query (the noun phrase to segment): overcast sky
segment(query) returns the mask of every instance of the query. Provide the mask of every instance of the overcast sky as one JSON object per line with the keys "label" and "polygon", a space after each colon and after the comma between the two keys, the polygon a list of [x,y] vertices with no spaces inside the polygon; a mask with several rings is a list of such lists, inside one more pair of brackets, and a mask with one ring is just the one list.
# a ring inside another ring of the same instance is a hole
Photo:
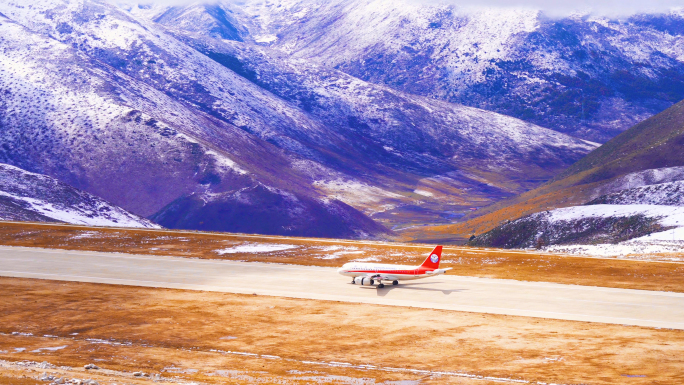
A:
{"label": "overcast sky", "polygon": [[[631,15],[637,13],[659,13],[666,12],[675,7],[684,7],[684,0],[402,0],[413,3],[436,4],[444,3],[472,7],[490,6],[501,7],[520,7],[543,10],[547,14],[551,16],[565,16],[575,12],[590,13],[597,15],[617,17]],[[197,0],[139,0],[140,3],[152,3],[174,5],[198,2]],[[135,2],[135,0],[120,0],[117,2]],[[221,0],[206,0],[203,2],[215,2]]]}

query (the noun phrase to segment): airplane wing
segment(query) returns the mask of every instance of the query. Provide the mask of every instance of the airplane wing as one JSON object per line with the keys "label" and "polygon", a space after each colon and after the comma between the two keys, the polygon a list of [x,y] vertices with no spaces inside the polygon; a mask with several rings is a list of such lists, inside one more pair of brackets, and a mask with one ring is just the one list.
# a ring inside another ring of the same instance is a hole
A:
{"label": "airplane wing", "polygon": [[370,273],[366,275],[374,280],[392,281],[396,279],[395,277],[389,275],[373,273]]}

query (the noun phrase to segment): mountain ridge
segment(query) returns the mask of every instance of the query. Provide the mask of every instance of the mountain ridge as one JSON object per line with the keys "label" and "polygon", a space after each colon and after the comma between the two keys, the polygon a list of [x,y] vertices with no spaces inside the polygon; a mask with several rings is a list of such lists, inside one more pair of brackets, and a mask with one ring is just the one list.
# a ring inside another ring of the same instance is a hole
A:
{"label": "mountain ridge", "polygon": [[495,111],[589,140],[604,142],[640,121],[664,110],[684,97],[684,32],[674,26],[684,22],[682,10],[660,15],[640,14],[621,20],[583,15],[555,18],[546,17],[541,11],[532,9],[459,7],[455,5],[406,3],[387,0],[341,0],[335,1],[280,0],[270,2],[248,1],[237,4],[225,3],[225,7],[235,11],[236,21],[250,30],[254,38],[293,57],[305,59],[338,69],[364,80],[417,94]]}
{"label": "mountain ridge", "polygon": [[[537,185],[593,148],[593,144],[494,113],[411,95],[362,81],[341,72],[285,59],[258,45],[192,36],[191,32],[168,28],[96,0],[51,0],[26,9],[5,2],[0,9],[10,20],[1,20],[3,59],[0,63],[0,88],[5,94],[0,118],[5,146],[0,151],[0,159],[50,175],[145,216],[159,214],[166,226],[183,226],[182,217],[199,225],[198,211],[220,196],[227,213],[243,204],[232,198],[238,191],[253,192],[255,201],[270,196],[282,204],[274,206],[275,216],[292,218],[300,208],[348,227],[340,236],[383,236],[389,232],[364,219],[365,215],[390,228],[425,220],[451,221],[474,203],[483,205]],[[255,74],[239,73],[210,55],[222,54]],[[304,224],[296,229],[270,229],[275,233],[307,235],[316,226]],[[225,222],[238,228],[239,223],[229,215]],[[28,99],[37,101],[29,108],[23,108]],[[212,49],[201,53],[200,44]],[[294,196],[299,203],[288,206]]]}

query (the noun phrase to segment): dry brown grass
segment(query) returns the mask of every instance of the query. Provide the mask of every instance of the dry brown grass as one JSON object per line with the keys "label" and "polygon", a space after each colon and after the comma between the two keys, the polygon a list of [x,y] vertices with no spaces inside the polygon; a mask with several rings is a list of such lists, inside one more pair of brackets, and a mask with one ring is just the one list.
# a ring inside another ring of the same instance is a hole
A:
{"label": "dry brown grass", "polygon": [[[41,224],[9,223],[0,223],[0,244],[4,245],[158,255],[323,266],[339,266],[354,259],[375,258],[378,262],[408,264],[417,264],[422,262],[434,246],[393,243],[363,242],[301,238],[255,236],[219,233],[181,232],[177,231],[93,228]],[[594,286],[684,292],[684,264],[576,257],[531,252],[455,247],[445,247],[443,266],[453,268],[448,274],[529,281],[548,282]],[[294,249],[264,253],[238,253],[219,255],[217,250],[253,243],[263,244],[294,245]],[[348,253],[338,255],[333,259],[326,259],[337,253]]]}
{"label": "dry brown grass", "polygon": [[[460,371],[477,375],[569,384],[675,384],[684,382],[684,331],[506,316],[258,296],[10,278],[0,278],[0,359],[13,362],[28,360],[76,368],[43,370],[0,367],[1,383],[29,384],[21,376],[35,377],[40,372],[58,372],[60,376],[97,379],[101,383],[147,384],[151,379],[134,379],[130,373],[137,371],[204,383],[312,383],[311,377],[322,379],[340,376],[339,383],[350,383],[352,379],[364,378],[385,381],[424,379],[424,384],[469,383],[473,381],[456,377],[365,369],[332,367],[310,362],[345,362],[350,364],[436,371]],[[92,362],[106,370],[84,372],[82,366]],[[67,346],[57,351],[32,352],[38,348]],[[258,354],[253,356],[224,353],[219,351]],[[11,333],[32,333],[28,337]]]}

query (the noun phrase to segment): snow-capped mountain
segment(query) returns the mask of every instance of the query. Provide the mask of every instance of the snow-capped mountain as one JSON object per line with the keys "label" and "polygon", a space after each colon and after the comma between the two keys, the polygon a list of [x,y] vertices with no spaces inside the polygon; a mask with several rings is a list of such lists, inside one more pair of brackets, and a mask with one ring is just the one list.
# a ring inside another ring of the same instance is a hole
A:
{"label": "snow-capped mountain", "polygon": [[44,175],[28,172],[16,167],[0,163],[0,220],[51,222],[61,222],[93,226],[139,227],[148,228],[160,228],[155,223],[126,211],[86,192],[78,190],[66,184]]}
{"label": "snow-capped mountain", "polygon": [[[464,211],[473,204],[482,205],[530,188],[564,168],[597,146],[586,142],[503,115],[413,95],[363,81],[339,71],[285,56],[279,52],[252,44],[221,40],[230,28],[200,35],[192,33],[191,24],[204,31],[221,15],[223,25],[238,16],[211,11],[204,24],[182,22],[184,15],[198,15],[188,10],[124,9],[97,0],[50,0],[26,6],[19,2],[0,2],[0,91],[4,96],[0,103],[0,160],[59,179],[141,215],[152,216],[164,226],[283,234],[351,237],[372,236],[388,232],[361,212],[392,226],[416,222],[416,212],[441,221],[444,211]],[[245,29],[236,25],[239,37]]]}
{"label": "snow-capped mountain", "polygon": [[[358,78],[416,94],[499,112],[582,138],[604,142],[636,123],[684,99],[684,12],[676,11],[667,14],[637,15],[621,20],[582,15],[559,18],[546,17],[541,11],[511,7],[493,8],[466,8],[438,2],[383,0],[249,0],[235,3],[225,2],[221,7],[232,12],[231,22],[235,29],[245,28],[250,36],[240,35],[245,39],[268,45],[290,56],[341,70]],[[196,21],[192,30],[199,33],[202,22],[196,13],[187,12]],[[214,28],[205,28],[204,34],[218,36]]]}
{"label": "snow-capped mountain", "polygon": [[[270,213],[254,212],[250,219],[275,224],[279,216],[290,217],[305,207],[312,213],[310,221],[315,222],[315,215],[332,215],[347,210],[349,218],[355,218],[356,210],[316,194],[302,175],[291,167],[297,158],[221,118],[223,114],[230,114],[232,122],[261,128],[294,127],[305,129],[313,124],[303,114],[190,48],[163,33],[152,33],[147,27],[107,4],[94,2],[45,2],[30,8],[10,3],[1,3],[2,14],[9,14],[34,28],[37,33],[9,18],[1,19],[3,54],[0,71],[3,92],[2,125],[3,146],[0,155],[4,161],[52,176],[97,195],[138,214],[148,216],[158,212],[176,200],[202,197],[203,202],[219,203],[223,192],[243,191],[240,203],[249,208],[250,199],[284,196],[303,204],[270,208]],[[371,227],[338,218],[337,236],[370,236],[386,230],[369,220]],[[95,47],[87,53],[74,47],[80,43],[57,40],[60,31],[48,32],[52,22],[69,37],[71,32],[83,42],[91,41]],[[267,233],[306,235],[312,224],[302,220],[299,226],[266,228]],[[140,71],[140,66],[153,66],[158,63],[162,73]],[[209,90],[196,83],[196,75],[202,74]],[[216,103],[212,90],[226,97]],[[264,183],[270,186],[267,190],[253,189]],[[142,79],[129,76],[122,70],[129,71]],[[180,222],[165,217],[171,225]]]}

